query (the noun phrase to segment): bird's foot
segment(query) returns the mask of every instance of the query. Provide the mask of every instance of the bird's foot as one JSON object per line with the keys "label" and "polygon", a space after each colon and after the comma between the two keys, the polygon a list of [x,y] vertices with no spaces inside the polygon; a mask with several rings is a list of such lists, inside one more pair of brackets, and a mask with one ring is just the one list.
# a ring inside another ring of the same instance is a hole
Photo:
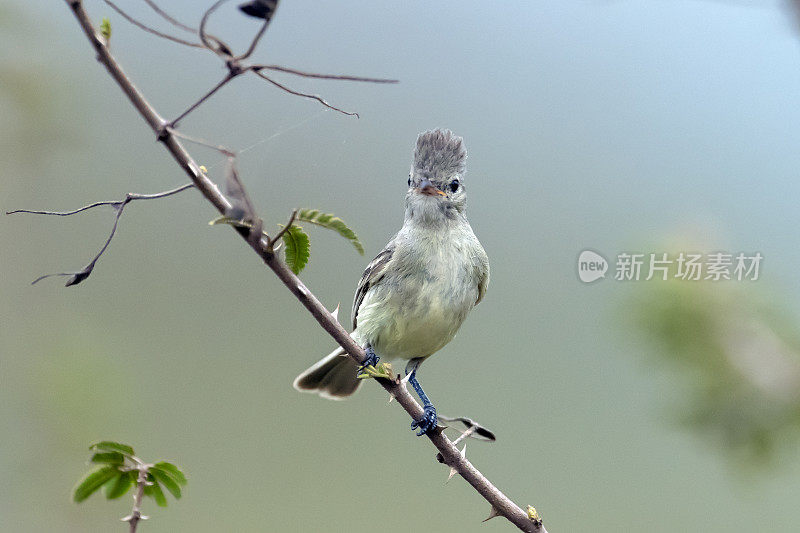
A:
{"label": "bird's foot", "polygon": [[424,406],[424,412],[421,418],[412,422],[411,427],[413,429],[419,428],[419,431],[415,435],[420,436],[427,434],[437,427],[438,418],[435,407],[429,403]]}
{"label": "bird's foot", "polygon": [[394,377],[393,370],[391,363],[388,362],[382,363],[376,366],[367,366],[363,368],[359,367],[358,373],[356,377],[359,379],[382,378],[391,380]]}
{"label": "bird's foot", "polygon": [[374,351],[371,346],[368,345],[365,349],[366,357],[362,364],[357,367],[357,377],[361,378],[370,377],[376,377],[373,375],[376,370],[375,366],[377,365],[380,359]]}

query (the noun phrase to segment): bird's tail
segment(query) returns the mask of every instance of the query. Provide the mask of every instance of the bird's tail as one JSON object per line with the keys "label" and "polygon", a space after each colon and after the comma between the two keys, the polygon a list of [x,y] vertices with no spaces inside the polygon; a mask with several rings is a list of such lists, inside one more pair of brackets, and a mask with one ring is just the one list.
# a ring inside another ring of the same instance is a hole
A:
{"label": "bird's tail", "polygon": [[293,385],[297,391],[315,393],[326,399],[341,400],[351,395],[358,389],[362,380],[356,378],[357,364],[339,347],[330,354],[303,372],[294,380]]}

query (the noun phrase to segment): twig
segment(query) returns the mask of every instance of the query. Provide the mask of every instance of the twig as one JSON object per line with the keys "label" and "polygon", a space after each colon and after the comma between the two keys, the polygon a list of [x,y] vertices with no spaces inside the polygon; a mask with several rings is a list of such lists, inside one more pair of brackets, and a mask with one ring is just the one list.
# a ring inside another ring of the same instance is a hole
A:
{"label": "twig", "polygon": [[283,236],[290,228],[294,222],[298,211],[297,209],[294,209],[291,214],[289,220],[285,226],[276,234],[274,238],[268,239],[268,247],[271,252],[274,248],[274,244],[280,240]]}
{"label": "twig", "polygon": [[[227,0],[219,0],[206,10],[201,20],[198,30],[199,36],[201,40],[206,46],[207,48],[226,60],[232,57],[232,53],[228,47],[220,48],[212,46],[212,45],[209,39],[209,35],[206,31],[206,25],[211,14]],[[218,44],[222,44],[219,41]]]}
{"label": "twig", "polygon": [[140,520],[148,518],[141,514],[141,506],[143,499],[145,488],[147,484],[148,465],[146,465],[137,460],[138,477],[137,478],[137,489],[134,495],[134,504],[130,515],[121,520],[129,522],[129,533],[135,533]]}
{"label": "twig", "polygon": [[289,88],[275,81],[259,70],[255,70],[255,74],[288,93],[294,95],[316,100],[324,106],[343,114],[360,118],[358,113],[345,111],[330,104],[324,100],[324,99],[317,95],[302,93]]}
{"label": "twig", "polygon": [[[227,0],[219,0],[205,11],[198,29],[196,30],[179,22],[159,8],[152,0],[144,0],[148,5],[169,22],[182,29],[195,32],[199,35],[202,44],[190,42],[161,32],[144,24],[125,12],[110,0],[102,0],[127,20],[145,31],[182,44],[210,50],[224,60],[229,74],[203,96],[192,104],[176,118],[162,126],[173,128],[177,126],[178,122],[201,105],[226,84],[245,72],[250,71],[289,94],[315,100],[326,107],[349,116],[359,117],[358,113],[345,111],[328,103],[322,97],[293,90],[265,75],[261,70],[273,70],[310,78],[379,83],[397,83],[398,80],[342,75],[335,75],[312,73],[277,65],[249,65],[243,61],[251,56],[269,26],[271,17],[267,17],[243,54],[236,56],[222,40],[208,33],[206,29],[210,16]],[[159,138],[163,135],[163,131],[158,131]]]}
{"label": "twig", "polygon": [[[304,284],[268,246],[269,242],[265,238],[249,239],[250,230],[234,227],[266,264],[319,323],[356,362],[361,363],[367,358],[364,351],[333,316]],[[427,437],[442,455],[444,462],[456,470],[491,506],[499,514],[506,518],[522,531],[537,533],[547,532],[540,521],[531,519],[525,511],[515,504],[498,489],[467,460],[440,430],[427,433]],[[97,53],[99,60],[156,134],[162,130],[165,122],[127,77],[103,41],[99,39],[83,7],[81,0],[65,0]],[[199,170],[199,166],[188,153],[178,139],[167,130],[160,140],[179,165],[189,176],[206,199],[223,215],[232,206],[215,185]],[[379,378],[375,380],[390,393],[413,419],[419,419],[423,413],[422,408],[399,382]]]}
{"label": "twig", "polygon": [[229,82],[236,76],[240,74],[241,72],[234,74],[233,72],[229,72],[223,79],[208,92],[198,100],[191,105],[177,117],[171,121],[165,127],[173,128],[177,126],[178,122],[207,100],[222,87]]}
{"label": "twig", "polygon": [[189,41],[164,33],[148,26],[129,15],[110,0],[102,0],[108,5],[128,21],[141,29],[152,34],[177,43],[196,48],[206,48],[202,44]]}
{"label": "twig", "polygon": [[320,79],[326,79],[352,81],[394,84],[400,81],[396,79],[375,78],[344,75],[337,75],[313,73],[285,67],[278,65],[257,64],[259,65],[252,65],[248,68],[255,71],[263,70],[271,70],[278,71],[304,77]]}
{"label": "twig", "polygon": [[168,14],[162,9],[152,0],[144,0],[145,3],[159,15],[166,20],[178,28],[194,34],[198,34],[198,30],[187,25],[182,23],[173,17]]}
{"label": "twig", "polygon": [[55,211],[17,210],[6,212],[6,214],[22,213],[61,216],[70,216],[99,206],[110,205],[114,207],[116,211],[114,223],[110,234],[102,248],[87,265],[77,272],[66,272],[43,275],[31,282],[35,284],[46,278],[60,276],[71,276],[65,286],[76,285],[90,276],[98,260],[108,247],[116,232],[119,220],[127,204],[135,200],[144,200],[164,198],[194,187],[194,183],[189,183],[173,189],[159,193],[151,194],[128,193],[123,200],[115,201],[102,201],[93,203],[71,211],[59,212]]}
{"label": "twig", "polygon": [[246,52],[236,57],[236,59],[240,61],[249,58],[255,50],[259,42],[263,36],[266,30],[269,25],[271,18],[267,17],[262,24],[259,30],[252,40]]}

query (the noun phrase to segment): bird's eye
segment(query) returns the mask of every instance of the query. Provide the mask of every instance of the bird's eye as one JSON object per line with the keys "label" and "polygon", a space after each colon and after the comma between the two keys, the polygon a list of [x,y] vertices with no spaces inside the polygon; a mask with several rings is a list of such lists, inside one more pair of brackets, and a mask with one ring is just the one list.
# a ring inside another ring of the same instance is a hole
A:
{"label": "bird's eye", "polygon": [[408,182],[409,187],[411,184],[411,178],[409,177]]}
{"label": "bird's eye", "polygon": [[452,180],[454,181],[450,182],[449,187],[452,192],[456,192],[459,188],[459,186],[460,184],[458,180]]}

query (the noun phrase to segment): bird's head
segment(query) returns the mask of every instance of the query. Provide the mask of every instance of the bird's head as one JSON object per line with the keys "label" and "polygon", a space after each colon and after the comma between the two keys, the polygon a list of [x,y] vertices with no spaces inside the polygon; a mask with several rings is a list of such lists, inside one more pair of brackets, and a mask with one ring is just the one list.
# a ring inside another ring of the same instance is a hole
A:
{"label": "bird's head", "polygon": [[417,138],[413,161],[408,181],[409,188],[406,197],[406,217],[422,223],[431,224],[456,218],[465,212],[466,204],[466,193],[463,182],[463,178],[465,171],[466,151],[463,145],[463,139],[455,135],[450,131],[437,129],[421,133]]}

